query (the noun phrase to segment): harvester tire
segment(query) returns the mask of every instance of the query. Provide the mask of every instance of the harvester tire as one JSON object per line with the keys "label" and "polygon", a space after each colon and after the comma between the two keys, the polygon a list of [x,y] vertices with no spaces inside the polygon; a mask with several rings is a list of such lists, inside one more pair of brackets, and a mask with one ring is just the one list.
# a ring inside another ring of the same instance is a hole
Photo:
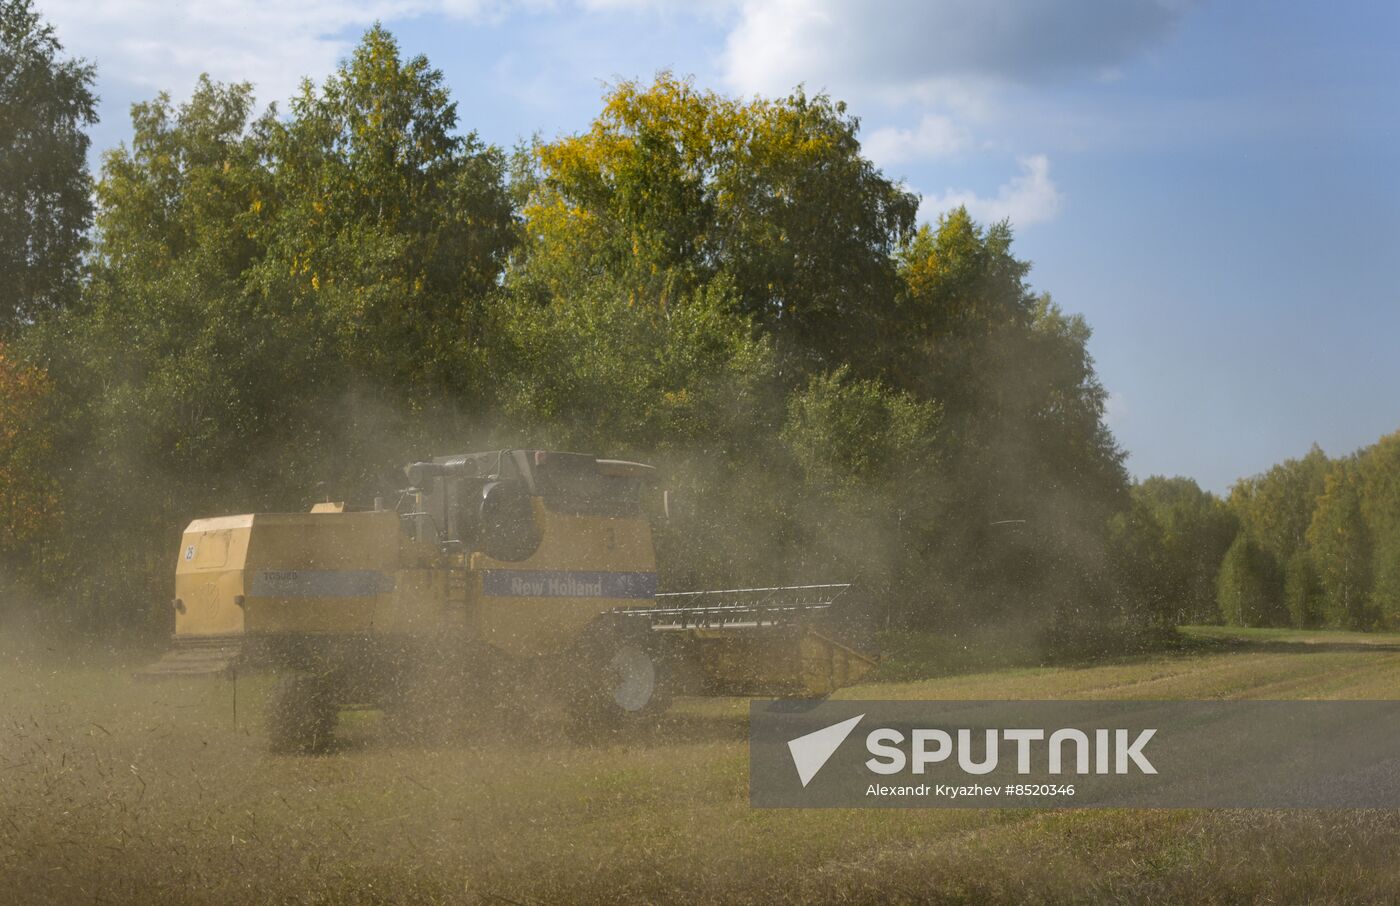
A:
{"label": "harvester tire", "polygon": [[267,709],[267,731],[272,752],[284,754],[312,754],[325,751],[331,743],[338,718],[339,707],[331,684],[321,677],[302,674],[295,674],[280,677],[269,699]]}
{"label": "harvester tire", "polygon": [[601,632],[588,639],[579,652],[579,671],[573,678],[568,694],[570,736],[579,741],[593,741],[613,735],[629,727],[652,722],[669,707],[671,699],[667,665],[658,646],[631,634]]}

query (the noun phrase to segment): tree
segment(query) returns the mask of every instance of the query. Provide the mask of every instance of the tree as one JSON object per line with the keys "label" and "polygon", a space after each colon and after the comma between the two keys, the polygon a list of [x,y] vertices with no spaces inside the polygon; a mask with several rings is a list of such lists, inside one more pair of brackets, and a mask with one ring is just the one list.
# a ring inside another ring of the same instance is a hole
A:
{"label": "tree", "polygon": [[883,330],[881,373],[893,388],[940,403],[945,446],[939,472],[951,492],[939,517],[938,572],[967,584],[954,594],[975,612],[998,613],[1035,597],[1042,612],[1054,600],[1083,624],[1123,611],[1105,590],[1103,576],[1109,570],[1108,519],[1127,504],[1128,483],[1122,456],[1103,420],[1106,395],[1087,349],[1090,332],[1082,318],[1066,314],[1045,295],[1033,293],[1025,282],[1030,266],[1012,255],[1010,225],[978,226],[962,208],[942,216],[935,227],[924,227],[900,250],[897,261],[902,286]]}
{"label": "tree", "polygon": [[1324,493],[1320,499],[1306,536],[1317,564],[1325,596],[1325,608],[1329,624],[1354,629],[1369,628],[1374,619],[1367,606],[1371,586],[1372,538],[1362,514],[1360,479],[1354,460],[1342,460],[1327,474]]}
{"label": "tree", "polygon": [[285,415],[292,368],[309,360],[314,375],[314,331],[305,330],[306,318],[282,318],[243,291],[242,275],[264,250],[247,229],[246,213],[265,179],[260,142],[247,126],[253,101],[248,86],[223,87],[202,79],[187,102],[175,107],[166,95],[133,107],[132,141],[107,153],[97,189],[99,231],[89,280],[79,304],[37,326],[31,341],[48,365],[64,415],[54,454],[55,468],[63,473],[68,524],[59,541],[70,552],[82,552],[87,567],[70,580],[68,612],[95,627],[144,619],[150,602],[168,598],[168,554],[183,523],[204,512],[217,512],[250,487],[273,499],[286,485],[290,456],[274,461],[271,441]]}
{"label": "tree", "polygon": [[1298,549],[1286,562],[1284,576],[1284,594],[1291,624],[1296,628],[1313,628],[1323,625],[1325,619],[1323,589],[1310,554],[1306,549]]}
{"label": "tree", "polygon": [[423,55],[403,60],[396,40],[376,25],[318,90],[309,80],[292,103],[290,120],[264,120],[271,176],[267,197],[255,199],[250,225],[266,243],[267,253],[250,278],[262,293],[321,311],[337,357],[359,375],[417,396],[448,394],[481,404],[484,376],[480,372],[486,300],[495,292],[508,255],[517,240],[517,224],[504,181],[505,159],[498,149],[484,145],[473,131],[459,135],[457,112],[440,72]]}
{"label": "tree", "polygon": [[[797,486],[769,488],[776,535],[805,539],[786,550],[821,548],[802,527],[846,522],[833,537],[874,539],[899,557],[866,557],[905,588],[948,588],[939,601],[905,592],[904,603],[924,621],[952,617],[944,603],[975,619],[991,619],[1006,609],[1093,612],[1107,602],[1089,577],[1105,570],[1106,519],[1126,498],[1122,456],[1103,422],[1105,395],[1087,351],[1088,326],[1025,284],[1029,266],[1012,255],[1009,225],[980,228],[963,210],[950,213],[935,230],[913,231],[916,200],[861,155],[857,121],[824,95],[743,102],[722,97],[665,74],[648,87],[625,81],[608,93],[603,112],[586,132],[534,147],[534,167],[517,164],[527,235],[506,278],[509,289],[551,308],[585,296],[594,281],[605,278],[637,306],[680,307],[715,280],[730,285],[738,308],[775,349],[774,391],[789,397],[782,445],[801,472]],[[900,476],[872,482],[866,465],[910,443],[921,452],[896,458]],[[918,412],[939,412],[936,436],[900,435]],[[751,427],[747,449],[775,450],[775,439]],[[1020,521],[1035,527],[1019,534],[1005,528]],[[773,470],[778,459],[754,464]]]}
{"label": "tree", "polygon": [[1203,490],[1191,479],[1153,476],[1133,486],[1131,507],[1113,517],[1112,530],[1119,584],[1137,594],[1141,605],[1159,624],[1171,626],[1189,622],[1212,622],[1219,616],[1215,580],[1222,559],[1238,532],[1238,522],[1217,497]]}
{"label": "tree", "polygon": [[14,336],[20,327],[71,302],[77,289],[80,261],[92,216],[91,187],[86,161],[89,139],[84,130],[98,120],[92,88],[96,70],[83,60],[62,58],[62,47],[50,25],[44,23],[30,0],[0,0],[0,208],[5,214],[0,220],[0,339]]}
{"label": "tree", "polygon": [[772,372],[771,347],[741,314],[723,281],[663,307],[658,300],[639,301],[615,281],[600,279],[542,307],[534,300],[516,296],[502,306],[491,370],[500,385],[502,413],[507,423],[543,442],[574,448],[661,452],[702,448],[712,455],[734,455],[734,434],[751,432],[755,419],[765,418],[765,383]]}
{"label": "tree", "polygon": [[809,573],[834,567],[847,577],[858,576],[886,614],[906,614],[928,605],[929,556],[936,542],[941,500],[940,462],[942,455],[938,406],[868,379],[855,379],[847,366],[830,373],[811,377],[806,387],[790,396],[781,439],[800,468],[802,493],[795,506],[797,534]]}
{"label": "tree", "polygon": [[1238,626],[1277,626],[1286,624],[1287,614],[1282,605],[1282,580],[1273,557],[1244,532],[1240,532],[1230,546],[1221,564],[1217,580],[1217,598],[1221,615],[1227,624]]}
{"label": "tree", "polygon": [[832,373],[813,376],[803,391],[792,396],[782,439],[790,446],[810,483],[834,489],[899,484],[911,471],[911,466],[931,467],[936,464],[937,449],[934,443],[938,422],[938,406],[886,388],[877,381],[854,379],[846,366]]}
{"label": "tree", "polygon": [[323,481],[337,494],[364,498],[380,491],[385,466],[463,441],[464,411],[479,415],[493,385],[481,377],[480,331],[515,232],[499,153],[455,132],[455,113],[436,72],[421,58],[403,62],[388,34],[375,28],[322,89],[307,85],[288,119],[255,115],[251,87],[200,80],[188,101],[175,106],[166,95],[133,108],[133,139],[107,155],[97,188],[99,233],[91,279],[80,305],[41,327],[36,340],[67,410],[55,458],[73,476],[67,484],[72,524],[62,541],[102,564],[85,572],[71,597],[92,603],[92,620],[139,619],[146,602],[164,597],[172,535],[193,516],[254,508],[299,508]]}
{"label": "tree", "polygon": [[1376,535],[1373,547],[1373,561],[1371,567],[1372,585],[1370,601],[1370,609],[1387,629],[1400,628],[1400,533],[1392,531]]}
{"label": "tree", "polygon": [[954,467],[980,473],[972,484],[1000,497],[1038,494],[1029,488],[1007,491],[1014,484],[1074,495],[1103,519],[1126,503],[1127,483],[1120,452],[1103,422],[1106,392],[1098,380],[1087,347],[1090,331],[1083,318],[1065,314],[1048,296],[1031,292],[1025,281],[1030,267],[1011,253],[1011,230],[1005,222],[983,229],[961,207],[941,217],[935,230],[924,226],[898,256],[903,287],[886,333],[884,373],[895,387],[941,402],[950,433],[967,456]]}
{"label": "tree", "polygon": [[721,276],[730,280],[741,308],[807,371],[858,360],[874,339],[880,307],[893,298],[897,280],[890,255],[913,228],[918,199],[880,173],[860,152],[857,120],[825,95],[808,96],[800,90],[782,100],[735,101],[662,73],[650,87],[624,81],[608,92],[602,112],[588,131],[536,147],[539,171],[525,209],[528,241],[514,278],[520,285],[546,287],[556,296],[580,276],[607,272],[655,296],[682,295]]}
{"label": "tree", "polygon": [[1375,445],[1360,452],[1358,463],[1363,489],[1361,504],[1363,515],[1374,543],[1373,548],[1371,608],[1389,628],[1400,627],[1400,431],[1381,438]]}
{"label": "tree", "polygon": [[1287,563],[1298,550],[1306,546],[1306,534],[1318,501],[1324,489],[1324,481],[1331,464],[1324,453],[1315,443],[1302,459],[1289,459],[1260,475],[1238,481],[1231,489],[1229,504],[1253,539],[1272,555],[1278,563]]}
{"label": "tree", "polygon": [[52,384],[44,371],[16,360],[0,342],[0,608],[5,604],[5,591],[15,584],[37,585],[45,578],[46,556],[60,516],[58,486],[47,468],[53,442],[52,415]]}

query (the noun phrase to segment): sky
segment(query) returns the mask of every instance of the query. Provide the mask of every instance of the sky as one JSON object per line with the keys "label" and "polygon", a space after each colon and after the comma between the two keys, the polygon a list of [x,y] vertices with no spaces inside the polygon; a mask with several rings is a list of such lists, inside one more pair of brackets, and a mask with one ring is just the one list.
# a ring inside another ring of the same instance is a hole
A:
{"label": "sky", "polygon": [[1011,219],[1018,256],[1033,262],[1031,283],[1089,321],[1098,374],[1110,393],[1107,417],[1134,476],[1186,475],[1217,492],[1317,443],[1331,456],[1346,454],[1400,428],[1400,136],[1400,5],[1392,2],[1299,2],[1156,0],[708,0],[370,0],[184,0],[36,0],[70,52],[97,63],[102,122],[94,129],[94,155],[130,138],[129,106],[163,91],[186,98],[201,71],[221,81],[252,81],[262,102],[286,99],[304,77],[322,80],[375,20],[390,28],[408,54],[424,53],[447,76],[463,128],[506,148],[537,133],[545,139],[585,129],[608,85],[668,70],[730,95],[784,96],[799,84],[845,101],[861,121],[865,154],[922,198],[922,221],[960,203],[981,221]]}

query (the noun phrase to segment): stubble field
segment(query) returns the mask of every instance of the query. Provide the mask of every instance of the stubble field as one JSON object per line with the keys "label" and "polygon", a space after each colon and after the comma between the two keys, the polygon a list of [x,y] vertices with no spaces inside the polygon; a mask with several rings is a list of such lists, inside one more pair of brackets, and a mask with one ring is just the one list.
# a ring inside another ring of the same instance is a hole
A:
{"label": "stubble field", "polygon": [[[268,755],[259,724],[265,680],[239,680],[236,725],[232,685],[214,679],[148,684],[129,678],[138,658],[101,652],[76,657],[11,640],[0,662],[0,903],[548,903],[564,901],[905,902],[1374,902],[1400,899],[1400,814],[1388,811],[752,810],[747,803],[746,705],[742,699],[682,700],[660,727],[606,745],[576,746],[545,716],[522,715],[465,740],[415,745],[392,740],[373,713],[348,713],[335,751],[317,758]],[[1262,634],[1237,642],[1202,629],[1177,651],[1084,666],[1013,668],[920,679],[909,663],[885,673],[907,677],[845,690],[846,698],[1020,699],[1393,698],[1400,694],[1400,638]]]}

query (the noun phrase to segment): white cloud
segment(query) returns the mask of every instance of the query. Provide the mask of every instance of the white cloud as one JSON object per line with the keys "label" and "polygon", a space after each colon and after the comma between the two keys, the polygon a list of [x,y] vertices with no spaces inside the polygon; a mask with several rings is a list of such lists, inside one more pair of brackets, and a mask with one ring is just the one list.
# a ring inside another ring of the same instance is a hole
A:
{"label": "white cloud", "polygon": [[155,0],[38,0],[41,13],[54,25],[68,52],[98,63],[100,76],[152,91],[169,90],[178,96],[190,90],[200,72],[226,82],[253,80],[260,101],[289,98],[304,76],[324,77],[350,49],[362,30],[377,22],[434,13],[470,20],[490,20],[504,14],[500,0],[239,0],[172,3]]}
{"label": "white cloud", "polygon": [[1050,177],[1048,158],[1042,154],[1019,159],[1021,173],[1001,186],[994,197],[983,197],[970,190],[949,190],[938,196],[923,195],[920,209],[921,219],[932,220],[942,213],[958,206],[964,206],[975,219],[985,223],[1008,219],[1016,226],[1023,227],[1053,219],[1062,205],[1063,195]]}
{"label": "white cloud", "polygon": [[[721,57],[722,76],[731,89],[747,94],[784,95],[798,84],[831,94],[881,122],[862,142],[866,153],[883,168],[909,162],[916,165],[992,145],[1007,150],[1006,134],[1025,130],[1009,116],[1008,102],[1055,80],[1108,81],[1124,77],[1125,66],[1163,41],[1195,0],[998,0],[867,0],[742,0]],[[1046,156],[1023,157],[1020,172],[988,197],[963,188],[923,198],[925,215],[962,204],[984,222],[1009,218],[1021,227],[1055,218],[1064,200],[1051,178]]]}
{"label": "white cloud", "polygon": [[971,136],[967,128],[942,114],[925,114],[916,128],[910,129],[887,127],[875,130],[862,141],[862,147],[868,157],[883,168],[905,161],[950,156],[966,150],[971,145]]}
{"label": "white cloud", "polygon": [[782,94],[800,82],[847,98],[873,92],[913,99],[947,90],[950,79],[961,83],[1017,81],[1030,83],[1065,73],[1101,71],[1128,60],[1167,35],[1190,0],[1063,0],[1054,4],[1038,0],[869,0],[860,4],[841,0],[743,0],[739,21],[729,36],[723,59],[726,79],[732,87],[747,93]]}
{"label": "white cloud", "polygon": [[669,15],[697,15],[716,18],[728,13],[736,4],[737,0],[576,0],[587,11],[641,13]]}
{"label": "white cloud", "polygon": [[836,13],[823,3],[802,3],[795,0],[745,3],[740,22],[728,37],[724,57],[726,78],[732,86],[742,91],[769,94],[783,94],[797,83],[808,81],[823,53],[832,54],[834,47],[812,47],[803,43],[809,35],[830,33],[835,23]]}

